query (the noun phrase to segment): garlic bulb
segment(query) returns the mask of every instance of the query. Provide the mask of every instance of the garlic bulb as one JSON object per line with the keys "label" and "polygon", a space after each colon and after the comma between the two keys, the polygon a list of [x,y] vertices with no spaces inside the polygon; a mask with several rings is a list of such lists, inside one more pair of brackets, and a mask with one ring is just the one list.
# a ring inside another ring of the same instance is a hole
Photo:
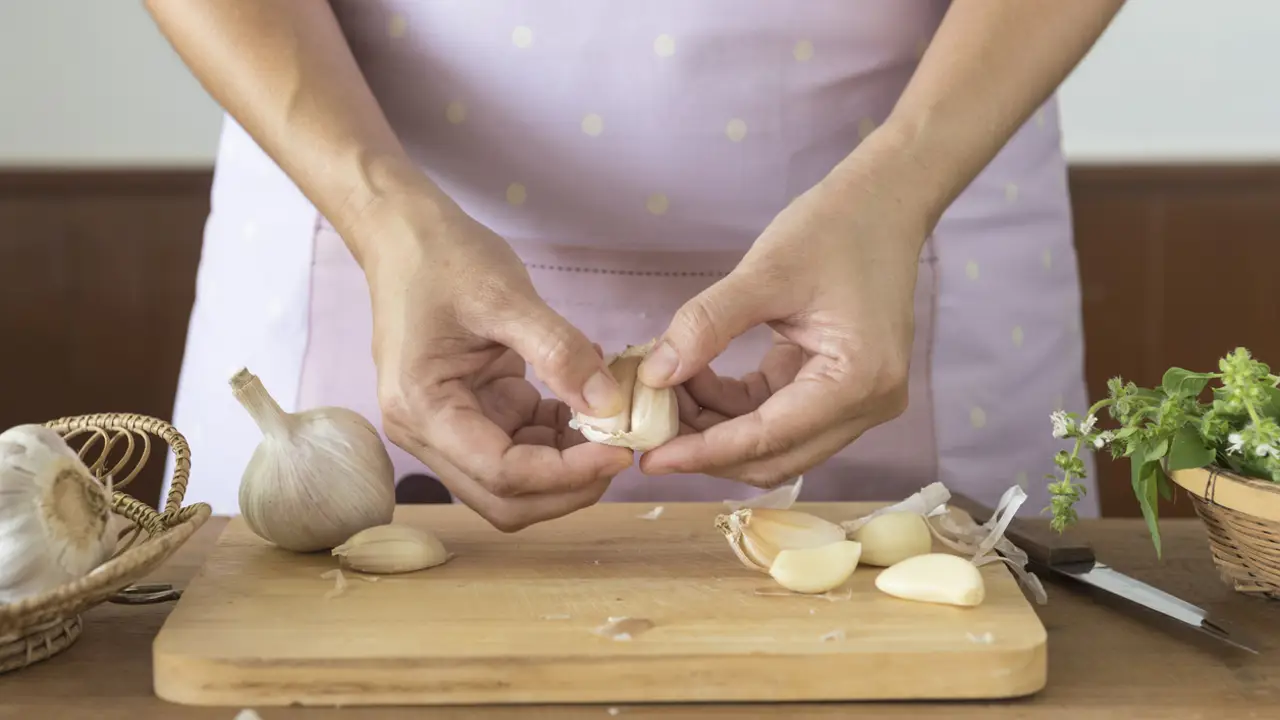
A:
{"label": "garlic bulb", "polygon": [[820,547],[846,540],[846,533],[842,527],[819,517],[799,511],[762,508],[743,508],[727,515],[721,515],[716,518],[716,526],[725,536],[738,558],[749,568],[767,573],[781,551]]}
{"label": "garlic bulb", "polygon": [[343,565],[354,570],[379,574],[390,574],[416,571],[440,565],[449,559],[450,555],[439,539],[429,532],[404,525],[389,524],[368,528],[357,533],[340,545],[332,549],[331,554],[340,557]]}
{"label": "garlic bulb", "polygon": [[114,548],[110,524],[110,491],[94,477],[77,455],[55,431],[40,425],[21,425],[0,433],[0,604],[10,603],[39,594],[84,576],[109,558]]}
{"label": "garlic bulb", "polygon": [[282,410],[255,375],[243,369],[235,374],[230,383],[236,398],[264,433],[243,473],[239,489],[239,507],[246,522],[255,534],[287,550],[307,552],[331,549],[359,531],[391,522],[395,504],[394,468],[388,452],[375,428],[363,416],[346,408],[324,407],[291,414]]}
{"label": "garlic bulb", "polygon": [[778,553],[769,571],[770,576],[786,589],[799,593],[818,594],[827,592],[845,583],[852,575],[858,564],[862,550],[859,543],[848,540],[841,540],[823,546],[784,550]]}
{"label": "garlic bulb", "polygon": [[655,347],[656,340],[643,345],[630,346],[610,360],[609,370],[619,384],[626,403],[622,411],[610,418],[598,418],[575,412],[569,423],[570,428],[579,430],[587,440],[607,445],[624,447],[642,452],[658,447],[677,436],[679,431],[678,406],[674,388],[652,388],[640,382],[637,375],[642,359]]}

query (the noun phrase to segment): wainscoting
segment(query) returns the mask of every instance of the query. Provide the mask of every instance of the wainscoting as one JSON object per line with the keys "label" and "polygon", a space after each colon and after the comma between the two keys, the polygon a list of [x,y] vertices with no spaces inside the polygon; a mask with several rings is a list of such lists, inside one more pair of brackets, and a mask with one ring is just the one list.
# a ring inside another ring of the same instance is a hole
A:
{"label": "wainscoting", "polygon": [[[0,378],[0,428],[75,414],[126,410],[169,418],[181,358],[211,180],[208,171],[0,171]],[[1221,354],[1240,344],[1280,364],[1280,334],[1274,330],[1280,297],[1271,280],[1280,264],[1280,166],[1093,167],[1072,168],[1071,179],[1085,308],[1087,367],[1092,395],[1102,394],[1108,377],[1118,374],[1141,384],[1157,382],[1168,364],[1211,368]],[[1101,461],[1103,513],[1114,516],[1136,515],[1125,464]],[[162,463],[154,462],[130,490],[147,501],[158,500]],[[1164,513],[1190,515],[1190,504],[1182,498]]]}

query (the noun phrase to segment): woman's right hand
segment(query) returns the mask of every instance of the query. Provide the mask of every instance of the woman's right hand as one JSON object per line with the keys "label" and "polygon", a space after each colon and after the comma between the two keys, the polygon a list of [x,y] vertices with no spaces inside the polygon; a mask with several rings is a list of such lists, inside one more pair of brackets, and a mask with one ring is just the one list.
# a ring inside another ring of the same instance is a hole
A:
{"label": "woman's right hand", "polygon": [[[525,268],[507,242],[446,200],[409,197],[379,208],[376,219],[360,227],[363,265],[371,292],[373,315],[373,349],[384,429],[390,439],[430,467],[453,494],[501,530],[512,531],[595,504],[613,477],[633,463],[630,450],[591,443],[567,426],[572,409],[606,417],[621,410],[621,397],[600,353],[586,337],[539,298]],[[526,362],[559,399],[545,399],[525,377]]]}

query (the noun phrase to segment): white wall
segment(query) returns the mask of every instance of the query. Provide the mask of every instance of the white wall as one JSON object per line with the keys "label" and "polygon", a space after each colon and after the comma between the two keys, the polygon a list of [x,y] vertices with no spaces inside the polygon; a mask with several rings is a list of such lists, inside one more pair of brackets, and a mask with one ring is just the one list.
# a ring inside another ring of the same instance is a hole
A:
{"label": "white wall", "polygon": [[[1275,0],[1131,0],[1120,17],[1062,90],[1066,151],[1072,160],[1086,162],[1255,160],[1280,160],[1280,3]],[[208,99],[152,25],[139,0],[0,0],[0,165],[206,165],[213,158],[220,119],[218,108]]]}

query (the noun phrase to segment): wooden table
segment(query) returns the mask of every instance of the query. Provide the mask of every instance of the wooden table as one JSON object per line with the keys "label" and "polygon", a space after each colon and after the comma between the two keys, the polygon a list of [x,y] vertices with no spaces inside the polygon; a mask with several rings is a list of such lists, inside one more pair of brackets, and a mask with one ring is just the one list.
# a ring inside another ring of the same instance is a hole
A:
{"label": "wooden table", "polygon": [[[1079,588],[1053,580],[1047,584],[1051,602],[1039,610],[1049,633],[1049,680],[1047,689],[1033,698],[997,703],[862,704],[855,707],[830,704],[793,705],[457,708],[260,709],[263,720],[306,718],[372,718],[383,719],[489,717],[547,718],[756,717],[816,718],[937,716],[957,719],[1048,718],[1280,718],[1280,604],[1246,598],[1218,581],[1199,521],[1170,519],[1163,523],[1165,559],[1157,562],[1141,520],[1083,521],[1076,532],[1095,546],[1105,563],[1221,614],[1260,642],[1260,656],[1249,655],[1099,600]],[[106,604],[86,614],[84,634],[71,648],[49,661],[0,677],[0,718],[157,720],[161,718],[233,719],[239,708],[187,708],[156,700],[151,691],[151,644],[172,605],[132,606]],[[164,567],[148,580],[183,586],[193,576],[227,521],[215,517]]]}

